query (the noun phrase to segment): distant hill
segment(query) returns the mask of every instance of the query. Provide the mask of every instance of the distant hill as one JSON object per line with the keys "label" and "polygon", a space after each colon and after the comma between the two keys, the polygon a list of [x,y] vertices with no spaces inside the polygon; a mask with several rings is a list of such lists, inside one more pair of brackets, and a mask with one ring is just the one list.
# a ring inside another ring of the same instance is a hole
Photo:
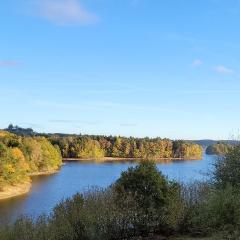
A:
{"label": "distant hill", "polygon": [[193,142],[200,145],[204,148],[211,145],[215,144],[219,141],[207,139],[202,139],[204,140],[195,140],[191,141]]}

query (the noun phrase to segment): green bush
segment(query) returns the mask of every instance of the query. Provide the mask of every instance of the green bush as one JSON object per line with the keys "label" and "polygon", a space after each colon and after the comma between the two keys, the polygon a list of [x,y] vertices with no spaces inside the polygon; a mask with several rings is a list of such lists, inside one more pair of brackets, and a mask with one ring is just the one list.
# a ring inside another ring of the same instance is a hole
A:
{"label": "green bush", "polygon": [[226,235],[230,236],[239,229],[240,225],[240,191],[235,189],[230,186],[224,189],[212,191],[206,199],[206,200],[195,206],[195,213],[191,219],[191,230],[193,234],[197,232],[203,234],[201,235],[212,234],[222,232]]}
{"label": "green bush", "polygon": [[206,230],[199,221],[196,221],[196,217],[198,219],[200,214],[202,210],[201,207],[207,200],[209,195],[212,191],[212,186],[208,183],[196,182],[192,182],[194,183],[189,183],[181,186],[181,197],[183,204],[183,208],[181,220],[179,223],[178,229],[179,233],[184,234],[189,234],[199,236],[203,236],[207,234],[208,233]]}
{"label": "green bush", "polygon": [[170,182],[158,171],[155,164],[150,161],[143,161],[136,168],[131,168],[127,171],[123,172],[121,176],[114,185],[114,191],[116,192],[117,202],[121,208],[133,209],[135,215],[138,216],[135,222],[131,223],[134,227],[134,231],[140,234],[146,234],[150,232],[158,232],[165,233],[175,229],[181,216],[182,206],[180,195],[180,189],[178,184]]}
{"label": "green bush", "polygon": [[240,146],[237,146],[227,153],[225,157],[221,158],[215,163],[214,167],[213,176],[213,180],[217,186],[218,187],[223,188],[229,185],[233,186],[234,187],[240,188]]}
{"label": "green bush", "polygon": [[87,232],[87,227],[86,223],[87,223],[86,215],[83,214],[84,210],[83,206],[84,202],[84,200],[80,194],[76,194],[72,199],[68,199],[58,204],[53,210],[53,212],[50,218],[49,224],[51,231],[51,235],[53,239],[72,240],[77,240],[79,239],[84,240],[88,240],[89,238]]}
{"label": "green bush", "polygon": [[207,236],[212,235],[219,234],[224,237],[220,239],[237,239],[231,236],[235,236],[239,233],[240,227],[240,189],[230,186],[230,185],[224,188],[218,188],[216,189],[214,185],[207,183],[196,183],[194,184],[182,187],[184,206],[183,216],[182,221],[179,226],[179,233],[185,234],[189,234],[195,236]]}

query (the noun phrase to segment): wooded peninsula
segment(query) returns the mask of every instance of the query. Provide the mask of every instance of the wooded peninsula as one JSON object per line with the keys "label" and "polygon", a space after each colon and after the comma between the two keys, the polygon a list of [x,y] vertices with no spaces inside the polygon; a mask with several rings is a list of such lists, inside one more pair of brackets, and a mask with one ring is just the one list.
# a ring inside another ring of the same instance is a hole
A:
{"label": "wooded peninsula", "polygon": [[0,131],[0,199],[4,199],[25,193],[29,191],[31,184],[30,185],[31,180],[29,176],[39,174],[49,174],[57,171],[60,167],[62,163],[62,159],[59,148],[53,146],[45,137],[26,137],[20,136],[4,131]]}

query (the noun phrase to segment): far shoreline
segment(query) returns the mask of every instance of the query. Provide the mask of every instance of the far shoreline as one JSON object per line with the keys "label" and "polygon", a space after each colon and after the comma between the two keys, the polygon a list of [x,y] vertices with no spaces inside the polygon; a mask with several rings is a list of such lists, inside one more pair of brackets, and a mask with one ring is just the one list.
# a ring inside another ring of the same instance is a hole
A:
{"label": "far shoreline", "polygon": [[59,172],[61,170],[59,169],[55,170],[53,170],[43,171],[30,173],[28,174],[30,177],[39,176],[45,176],[54,174]]}
{"label": "far shoreline", "polygon": [[[147,160],[144,158],[130,158],[112,157],[103,157],[101,158],[62,158],[63,162],[73,161],[77,161],[82,162],[80,161],[87,162],[85,161],[94,162],[115,162],[113,161],[119,162],[124,161],[140,161]],[[187,161],[202,160],[202,157],[201,159],[193,158],[149,158],[149,160],[152,160],[156,162],[163,162],[180,161]]]}

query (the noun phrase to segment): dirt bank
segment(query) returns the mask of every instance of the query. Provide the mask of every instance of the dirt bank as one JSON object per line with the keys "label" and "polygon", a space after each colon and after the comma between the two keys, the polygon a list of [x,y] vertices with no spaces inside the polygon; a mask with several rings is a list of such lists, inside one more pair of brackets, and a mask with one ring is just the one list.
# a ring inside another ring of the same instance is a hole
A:
{"label": "dirt bank", "polygon": [[27,182],[19,184],[12,186],[7,186],[2,190],[4,191],[0,191],[0,200],[2,200],[15,197],[21,195],[25,194],[29,192],[31,187],[31,183],[30,182]]}

